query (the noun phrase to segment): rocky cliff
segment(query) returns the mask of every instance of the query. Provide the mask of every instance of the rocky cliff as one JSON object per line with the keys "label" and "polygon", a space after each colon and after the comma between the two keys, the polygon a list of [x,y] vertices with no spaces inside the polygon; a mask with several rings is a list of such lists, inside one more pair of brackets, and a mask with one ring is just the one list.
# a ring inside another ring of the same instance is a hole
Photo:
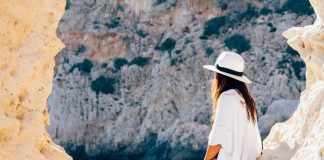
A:
{"label": "rocky cliff", "polygon": [[0,0],[0,7],[0,160],[43,160],[48,159],[55,160],[72,159],[65,153],[63,148],[55,144],[45,129],[45,125],[49,125],[49,116],[47,110],[47,100],[52,88],[52,82],[54,70],[54,57],[60,49],[64,47],[63,43],[56,37],[56,29],[59,21],[63,15],[65,2],[53,0],[31,0],[27,1],[13,0],[8,1]]}
{"label": "rocky cliff", "polygon": [[292,116],[285,122],[274,125],[268,137],[264,141],[264,154],[262,159],[271,160],[287,160],[285,159],[300,160],[308,159],[317,160],[324,159],[324,134],[323,130],[324,126],[324,11],[324,3],[320,0],[310,0],[317,16],[316,20],[313,25],[309,25],[304,27],[293,27],[283,33],[283,36],[288,39],[288,44],[296,50],[298,51],[301,57],[306,62],[306,88],[302,93],[300,99],[300,103],[297,109]]}
{"label": "rocky cliff", "polygon": [[[201,159],[205,153],[207,138],[211,125],[208,120],[211,112],[211,103],[209,82],[213,74],[203,69],[201,65],[214,63],[219,53],[224,50],[233,50],[241,54],[246,61],[246,73],[253,81],[250,87],[256,100],[260,117],[267,114],[259,124],[263,127],[262,135],[266,136],[270,128],[275,122],[286,120],[296,108],[300,94],[305,86],[305,66],[297,53],[287,45],[280,33],[293,26],[304,26],[312,23],[314,18],[312,9],[308,7],[308,1],[304,0],[297,4],[290,0],[282,1],[236,1],[210,0],[205,1],[189,0],[122,0],[100,1],[93,0],[81,1],[68,0],[65,13],[58,26],[58,36],[66,46],[56,57],[56,61],[52,92],[48,99],[51,126],[47,128],[54,141],[64,146],[69,154],[77,159],[98,158],[147,159]],[[286,103],[282,116],[276,118],[270,108],[278,108],[279,101]]]}

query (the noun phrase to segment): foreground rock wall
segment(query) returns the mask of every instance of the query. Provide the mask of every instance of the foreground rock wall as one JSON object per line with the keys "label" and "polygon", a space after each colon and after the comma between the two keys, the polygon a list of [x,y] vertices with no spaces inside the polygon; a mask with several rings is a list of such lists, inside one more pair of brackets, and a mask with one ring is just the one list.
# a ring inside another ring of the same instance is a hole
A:
{"label": "foreground rock wall", "polygon": [[262,159],[267,160],[284,160],[288,159],[299,160],[306,160],[304,159],[315,160],[324,159],[324,130],[323,132],[324,124],[324,20],[324,4],[322,0],[310,0],[311,3],[314,8],[317,18],[313,25],[302,27],[294,27],[284,32],[283,36],[288,39],[288,44],[300,53],[301,58],[306,62],[306,88],[302,93],[300,99],[300,103],[297,109],[291,118],[285,122],[276,124],[272,129],[268,137],[264,141],[264,154]]}
{"label": "foreground rock wall", "polygon": [[14,0],[7,1],[1,0],[0,4],[0,160],[10,160],[14,159],[21,160],[30,160],[55,159],[60,160],[72,158],[64,152],[63,148],[55,144],[45,129],[45,125],[49,125],[49,118],[47,110],[47,98],[51,91],[53,75],[54,57],[60,49],[64,46],[56,36],[56,29],[59,21],[64,12],[65,0],[30,0],[26,1]]}

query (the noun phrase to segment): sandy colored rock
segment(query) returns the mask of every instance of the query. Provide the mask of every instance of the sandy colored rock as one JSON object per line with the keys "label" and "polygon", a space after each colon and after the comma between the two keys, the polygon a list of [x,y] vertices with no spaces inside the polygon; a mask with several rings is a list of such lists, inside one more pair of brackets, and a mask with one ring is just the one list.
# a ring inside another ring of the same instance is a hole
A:
{"label": "sandy colored rock", "polygon": [[294,27],[284,32],[283,36],[288,39],[288,44],[299,52],[300,56],[306,62],[306,89],[301,93],[300,104],[290,119],[285,122],[275,124],[271,130],[269,136],[264,141],[264,153],[261,159],[266,160],[285,160],[289,159],[296,160],[306,160],[304,159],[320,160],[324,159],[324,134],[323,130],[324,126],[324,37],[324,23],[323,19],[324,5],[323,1],[319,0],[310,0],[317,16],[317,18],[313,25],[302,27]]}
{"label": "sandy colored rock", "polygon": [[11,160],[41,160],[45,159],[56,160],[72,159],[65,152],[63,148],[55,144],[45,129],[45,125],[49,125],[49,118],[47,110],[47,98],[51,91],[53,75],[54,57],[57,53],[64,45],[56,36],[56,29],[59,21],[64,12],[65,0],[55,1],[57,0],[32,0],[28,1],[14,0],[0,0],[0,99],[0,159]]}

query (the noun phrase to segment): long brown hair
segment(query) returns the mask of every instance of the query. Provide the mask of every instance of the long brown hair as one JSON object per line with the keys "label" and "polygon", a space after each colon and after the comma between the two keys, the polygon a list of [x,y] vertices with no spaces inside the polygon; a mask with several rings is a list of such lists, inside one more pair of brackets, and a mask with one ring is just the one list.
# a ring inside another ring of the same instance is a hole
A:
{"label": "long brown hair", "polygon": [[246,106],[247,115],[247,119],[255,124],[257,117],[257,111],[255,102],[245,83],[229,77],[215,72],[214,77],[211,82],[211,94],[213,102],[212,109],[212,115],[210,120],[213,122],[216,115],[217,105],[218,98],[220,97],[221,93],[225,91],[230,89],[234,89],[237,90],[240,95],[244,98]]}

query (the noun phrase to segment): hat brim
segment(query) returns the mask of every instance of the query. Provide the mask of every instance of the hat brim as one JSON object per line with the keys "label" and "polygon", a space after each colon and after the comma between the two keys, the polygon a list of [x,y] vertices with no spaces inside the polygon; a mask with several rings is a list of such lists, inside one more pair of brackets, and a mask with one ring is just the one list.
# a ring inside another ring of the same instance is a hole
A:
{"label": "hat brim", "polygon": [[250,84],[251,82],[245,75],[241,76],[238,76],[234,75],[224,72],[223,72],[219,70],[213,65],[205,65],[201,67],[203,67],[203,68],[219,73],[232,78],[243,82],[246,83]]}

